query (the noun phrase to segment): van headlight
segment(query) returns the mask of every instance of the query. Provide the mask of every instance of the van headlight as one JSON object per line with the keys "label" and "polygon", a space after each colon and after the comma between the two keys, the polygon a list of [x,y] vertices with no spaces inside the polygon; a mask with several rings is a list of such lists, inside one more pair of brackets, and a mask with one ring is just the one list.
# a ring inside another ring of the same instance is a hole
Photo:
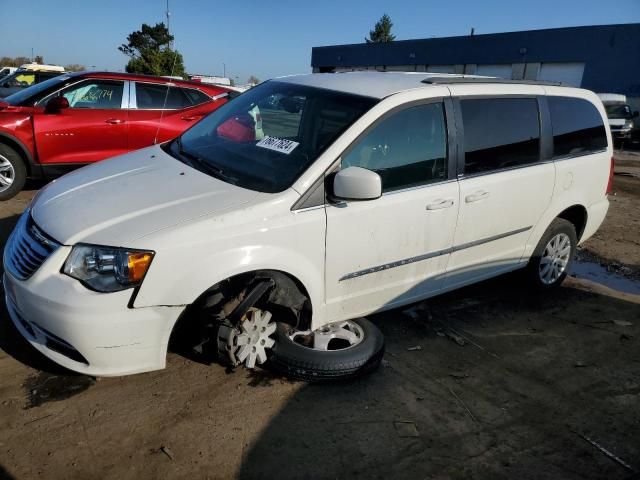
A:
{"label": "van headlight", "polygon": [[134,287],[141,284],[156,252],[151,251],[116,248],[82,244],[74,246],[63,267],[63,272],[73,278],[77,279],[89,288],[101,292],[114,292]]}

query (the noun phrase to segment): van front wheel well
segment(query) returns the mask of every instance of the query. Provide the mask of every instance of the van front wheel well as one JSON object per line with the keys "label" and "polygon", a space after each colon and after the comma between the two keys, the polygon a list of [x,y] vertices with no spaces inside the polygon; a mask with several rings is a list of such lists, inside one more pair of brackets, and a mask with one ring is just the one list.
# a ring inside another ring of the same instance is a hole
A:
{"label": "van front wheel well", "polygon": [[170,349],[189,358],[205,363],[210,363],[218,358],[218,331],[221,325],[233,322],[239,306],[243,311],[248,308],[255,308],[270,312],[275,321],[288,324],[297,329],[308,330],[311,324],[312,308],[307,290],[297,278],[285,272],[274,270],[258,270],[237,275],[226,279],[214,285],[201,294],[195,302],[187,307],[174,327],[170,338]]}

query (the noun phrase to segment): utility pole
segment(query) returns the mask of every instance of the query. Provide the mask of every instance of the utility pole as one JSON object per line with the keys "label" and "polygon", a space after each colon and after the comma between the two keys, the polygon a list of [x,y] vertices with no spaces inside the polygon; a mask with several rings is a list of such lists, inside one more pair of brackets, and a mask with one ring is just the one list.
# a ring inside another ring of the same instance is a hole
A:
{"label": "utility pole", "polygon": [[[170,35],[170,15],[169,4],[169,0],[166,0],[166,23],[167,31]],[[172,43],[170,41],[169,45],[170,49],[172,47]]]}
{"label": "utility pole", "polygon": [[169,4],[169,0],[167,0],[166,3],[166,13],[165,11],[166,17],[166,23],[167,29],[169,32],[170,28],[170,15]]}
{"label": "utility pole", "polygon": [[223,77],[226,78],[226,65],[223,61]]}

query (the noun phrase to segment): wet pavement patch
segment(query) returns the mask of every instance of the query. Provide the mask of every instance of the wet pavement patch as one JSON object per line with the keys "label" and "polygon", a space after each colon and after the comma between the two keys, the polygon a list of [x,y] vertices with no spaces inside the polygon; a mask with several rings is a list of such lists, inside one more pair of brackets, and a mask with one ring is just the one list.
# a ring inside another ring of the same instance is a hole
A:
{"label": "wet pavement patch", "polygon": [[570,274],[575,277],[588,280],[618,291],[631,294],[640,295],[640,281],[636,281],[614,271],[611,271],[599,263],[593,261],[581,260],[577,260],[572,264]]}
{"label": "wet pavement patch", "polygon": [[44,372],[38,374],[29,376],[23,384],[27,394],[28,401],[25,409],[36,407],[51,401],[57,401],[67,399],[84,391],[95,383],[95,378],[84,375],[56,375]]}

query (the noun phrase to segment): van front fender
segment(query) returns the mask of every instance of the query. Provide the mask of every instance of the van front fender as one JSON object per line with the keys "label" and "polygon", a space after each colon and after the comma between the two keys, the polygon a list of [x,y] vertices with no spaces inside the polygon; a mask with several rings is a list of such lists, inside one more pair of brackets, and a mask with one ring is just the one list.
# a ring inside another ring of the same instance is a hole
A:
{"label": "van front fender", "polygon": [[[297,252],[275,246],[249,245],[218,252],[198,258],[195,262],[192,254],[176,255],[175,251],[164,257],[159,253],[154,260],[149,271],[133,302],[134,308],[163,305],[170,306],[191,304],[207,290],[219,282],[240,274],[261,270],[274,270],[283,272],[296,278],[306,288],[314,313],[314,318],[323,304],[324,278],[323,269],[324,252],[320,248],[315,254],[318,258],[311,259]],[[184,267],[191,264],[191,268]]]}

